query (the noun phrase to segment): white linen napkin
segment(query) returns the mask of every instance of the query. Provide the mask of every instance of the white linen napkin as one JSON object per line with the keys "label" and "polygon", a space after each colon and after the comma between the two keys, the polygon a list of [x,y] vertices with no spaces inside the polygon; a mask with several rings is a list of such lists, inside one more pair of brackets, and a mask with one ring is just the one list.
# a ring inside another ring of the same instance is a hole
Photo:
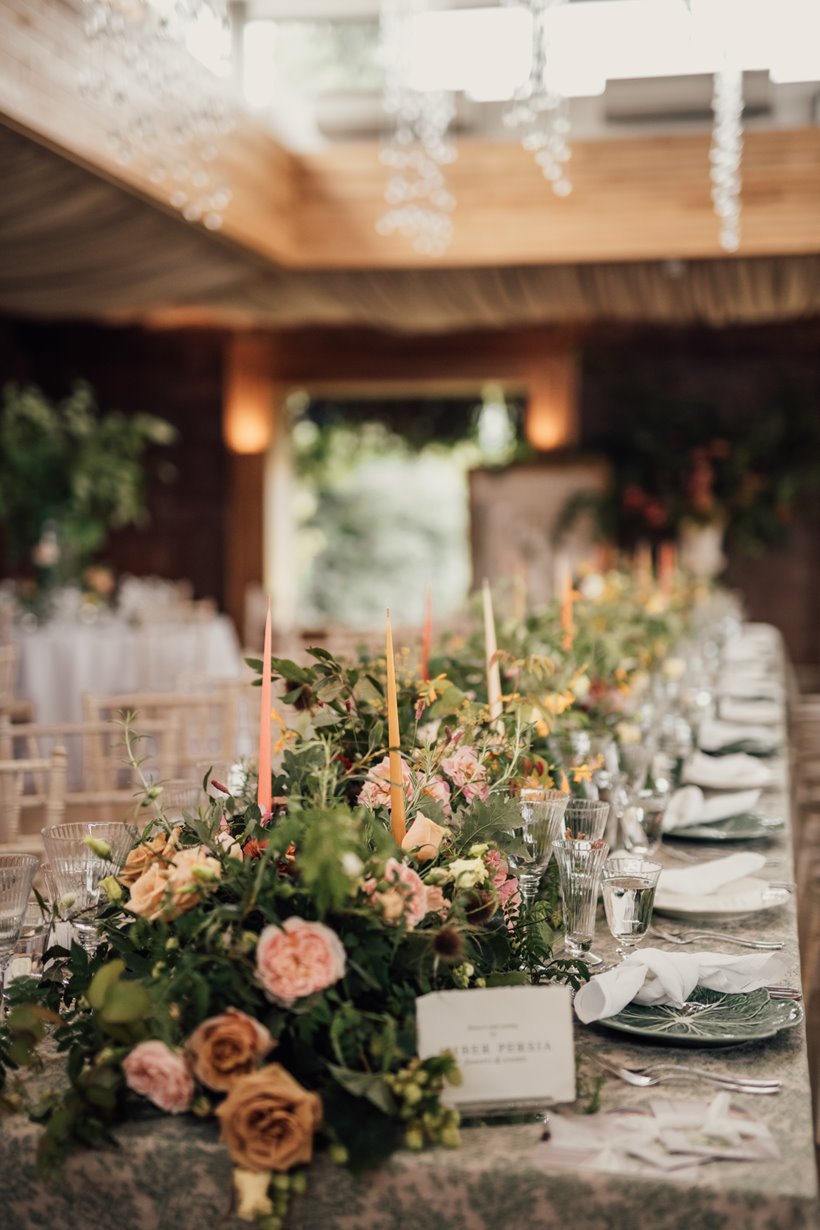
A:
{"label": "white linen napkin", "polygon": [[682,828],[711,823],[754,810],[760,798],[760,789],[732,792],[726,791],[718,793],[707,799],[698,786],[683,786],[672,795],[663,818],[663,832],[672,832]]}
{"label": "white linen napkin", "polygon": [[709,789],[728,789],[764,787],[769,784],[772,778],[771,770],[753,757],[745,753],[737,753],[717,758],[695,751],[684,767],[682,777],[683,784],[693,784]]}
{"label": "white linen napkin", "polygon": [[772,701],[783,701],[784,691],[781,684],[765,673],[733,671],[722,674],[717,684],[717,690],[721,696],[739,699],[766,699]]}
{"label": "white linen napkin", "polygon": [[719,716],[723,721],[744,724],[760,724],[768,726],[774,725],[780,722],[783,716],[783,706],[777,701],[769,699],[741,699],[730,697],[724,697],[719,703]]}
{"label": "white linen napkin", "polygon": [[658,886],[660,890],[680,896],[695,895],[699,898],[711,895],[735,881],[751,876],[762,869],[766,861],[765,855],[753,852],[740,852],[683,868],[665,869],[661,872]]}
{"label": "white linen napkin", "polygon": [[574,1004],[576,1015],[585,1024],[615,1015],[629,1003],[683,1005],[697,985],[722,992],[738,993],[751,991],[782,979],[785,973],[785,963],[778,953],[753,953],[737,956],[708,951],[696,953],[666,952],[659,949],[648,948],[634,952],[615,968],[592,978],[576,993]]}
{"label": "white linen napkin", "polygon": [[750,741],[764,749],[774,749],[778,742],[776,734],[767,726],[738,723],[715,719],[709,719],[702,723],[698,736],[699,747],[706,752],[716,752],[723,748],[746,741]]}

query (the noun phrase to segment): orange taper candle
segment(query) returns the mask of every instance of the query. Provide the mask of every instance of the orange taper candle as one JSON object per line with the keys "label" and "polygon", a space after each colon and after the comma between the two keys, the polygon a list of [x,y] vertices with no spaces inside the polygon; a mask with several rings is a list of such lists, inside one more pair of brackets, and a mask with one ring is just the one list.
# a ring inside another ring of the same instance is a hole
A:
{"label": "orange taper candle", "polygon": [[497,656],[497,644],[492,597],[489,582],[485,577],[482,588],[484,621],[487,686],[490,717],[493,721],[500,716],[502,711],[502,698],[499,662]]}
{"label": "orange taper candle", "polygon": [[268,596],[264,636],[260,712],[258,763],[258,789],[257,800],[259,808],[263,813],[270,812],[272,801],[271,732],[270,728],[272,704],[271,695],[271,604]]}
{"label": "orange taper candle", "polygon": [[394,840],[400,847],[406,833],[405,812],[405,803],[400,745],[400,737],[394,655],[390,613],[388,608],[386,618],[387,708],[391,811],[391,827]]}
{"label": "orange taper candle", "polygon": [[561,595],[560,623],[563,635],[563,648],[567,651],[571,650],[574,634],[573,597],[572,575],[568,561],[566,562],[564,571],[562,575],[560,597]]}

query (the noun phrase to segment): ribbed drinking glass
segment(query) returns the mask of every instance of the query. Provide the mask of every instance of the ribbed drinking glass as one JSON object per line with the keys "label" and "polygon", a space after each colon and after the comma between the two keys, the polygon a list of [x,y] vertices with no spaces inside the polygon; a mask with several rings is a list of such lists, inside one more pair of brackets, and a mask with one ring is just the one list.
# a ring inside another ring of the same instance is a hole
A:
{"label": "ribbed drinking glass", "polygon": [[549,863],[555,838],[560,835],[562,821],[569,799],[565,792],[543,789],[524,789],[516,796],[521,820],[511,831],[520,840],[516,851],[508,854],[508,863],[518,876],[520,894],[525,903],[530,904],[537,895],[541,879]]}
{"label": "ribbed drinking glass", "polygon": [[601,957],[594,957],[590,952],[594,938],[596,912],[601,871],[610,848],[603,840],[564,839],[555,841],[553,845],[560,876],[560,885],[563,908],[564,950],[567,956],[596,964],[601,962]]}
{"label": "ribbed drinking glass", "polygon": [[57,888],[61,913],[70,920],[78,940],[89,955],[93,955],[99,943],[96,920],[102,894],[101,883],[107,876],[118,874],[137,836],[135,827],[119,822],[70,822],[43,829],[43,840]]}
{"label": "ribbed drinking glass", "polygon": [[596,841],[603,837],[610,809],[610,804],[599,800],[581,799],[570,796],[563,819],[563,834],[565,839]]}
{"label": "ribbed drinking glass", "polygon": [[19,938],[34,879],[40,860],[34,855],[9,853],[0,855],[0,1020],[4,1019],[4,993],[5,977]]}

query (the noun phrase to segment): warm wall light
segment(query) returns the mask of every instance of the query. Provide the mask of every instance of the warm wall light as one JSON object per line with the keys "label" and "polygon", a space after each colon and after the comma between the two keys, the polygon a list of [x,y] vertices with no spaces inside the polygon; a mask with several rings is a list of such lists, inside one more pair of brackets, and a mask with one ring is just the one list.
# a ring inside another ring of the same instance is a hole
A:
{"label": "warm wall light", "polygon": [[576,434],[578,379],[577,361],[571,356],[553,356],[542,361],[530,374],[527,382],[528,396],[525,424],[525,435],[531,446],[540,452],[553,450],[572,443]]}
{"label": "warm wall light", "polygon": [[273,430],[274,400],[274,383],[271,371],[271,351],[268,339],[247,335],[236,335],[228,341],[225,359],[225,378],[223,408],[223,438],[228,449],[233,453],[245,455],[266,453],[271,443]]}

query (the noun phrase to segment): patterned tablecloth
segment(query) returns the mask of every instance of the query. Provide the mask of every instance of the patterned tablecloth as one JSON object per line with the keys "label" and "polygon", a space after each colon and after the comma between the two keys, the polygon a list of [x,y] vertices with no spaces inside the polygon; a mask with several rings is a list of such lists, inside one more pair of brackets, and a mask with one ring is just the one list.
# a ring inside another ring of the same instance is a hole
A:
{"label": "patterned tablecloth", "polygon": [[[320,1158],[312,1170],[307,1194],[294,1200],[288,1220],[289,1230],[567,1230],[781,1230],[805,1230],[820,1225],[805,1035],[801,1026],[764,1042],[696,1052],[698,1065],[781,1078],[785,1090],[775,1097],[732,1096],[766,1121],[780,1149],[780,1159],[763,1163],[721,1161],[668,1175],[641,1163],[615,1159],[571,1169],[554,1157],[538,1123],[465,1128],[461,1149],[398,1154],[382,1169],[358,1179]],[[241,1225],[230,1218],[230,1163],[210,1124],[157,1116],[131,1124],[119,1134],[122,1150],[86,1153],[72,1158],[59,1180],[48,1186],[34,1179],[34,1155],[38,1129],[18,1116],[0,1124],[0,1227],[4,1230],[90,1230],[106,1226],[129,1230],[224,1230]],[[602,1028],[576,1026],[581,1050],[599,1049],[626,1062],[694,1059],[692,1050],[627,1042]],[[787,982],[800,985],[794,902],[754,918],[722,925],[744,934],[782,937],[786,942]],[[616,1108],[647,1106],[653,1090],[634,1089],[608,1078],[603,1089],[603,1113]],[[762,804],[769,815],[788,815],[788,764],[784,755],[774,763],[776,787],[765,793]],[[789,826],[768,844],[772,879],[793,879]],[[712,1097],[714,1089],[696,1081],[669,1086],[674,1096]],[[599,920],[600,951],[612,951]]]}

